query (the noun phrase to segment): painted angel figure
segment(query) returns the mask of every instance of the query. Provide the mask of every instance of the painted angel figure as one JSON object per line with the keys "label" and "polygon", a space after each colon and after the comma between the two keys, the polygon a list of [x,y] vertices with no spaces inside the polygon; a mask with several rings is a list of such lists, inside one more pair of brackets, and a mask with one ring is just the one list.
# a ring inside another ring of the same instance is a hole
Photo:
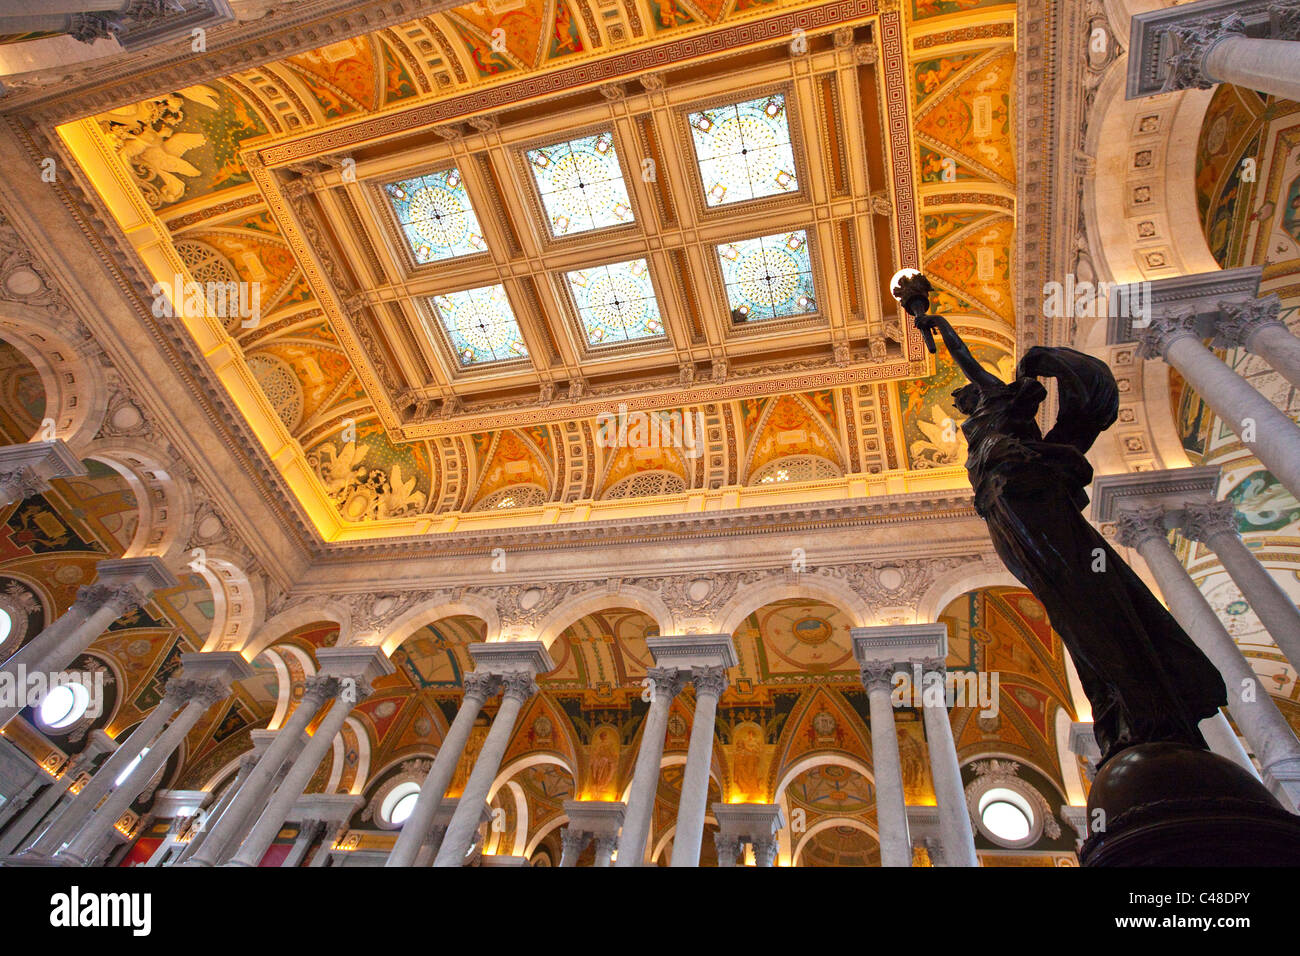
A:
{"label": "painted angel figure", "polygon": [[[979,364],[945,318],[928,314],[915,320],[925,334],[937,332],[970,383],[952,392],[969,446],[966,465],[975,496],[976,511],[985,519],[997,553],[1008,569],[1039,599],[1069,650],[1093,710],[1095,735],[1104,761],[1130,745],[1160,741],[1181,742],[1204,750],[1206,745],[1197,724],[1227,702],[1222,676],[1137,576],[1082,514],[1093,472],[1084,454],[1118,415],[1118,388],[1106,363],[1070,348],[1033,347],[1022,357],[1013,382],[1004,382]],[[1043,436],[1034,416],[1048,393],[1038,377],[1057,379],[1060,409],[1055,425]]]}

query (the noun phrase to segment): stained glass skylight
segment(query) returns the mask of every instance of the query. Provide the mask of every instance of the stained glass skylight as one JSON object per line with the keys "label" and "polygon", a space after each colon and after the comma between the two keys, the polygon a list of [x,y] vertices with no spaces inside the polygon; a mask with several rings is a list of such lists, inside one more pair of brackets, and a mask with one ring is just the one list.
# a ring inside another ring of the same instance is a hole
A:
{"label": "stained glass skylight", "polygon": [[528,353],[518,324],[503,286],[500,284],[430,297],[429,303],[437,319],[445,330],[461,368],[526,357]]}
{"label": "stained glass skylight", "polygon": [[688,114],[707,205],[711,207],[797,191],[799,187],[787,118],[785,98],[781,93]]}
{"label": "stained glass skylight", "polygon": [[730,309],[734,321],[739,322],[797,316],[816,312],[818,308],[814,291],[811,262],[806,231],[798,230],[720,245],[717,249]]}
{"label": "stained glass skylight", "polygon": [[643,258],[570,272],[566,275],[582,327],[590,345],[597,346],[664,335],[664,325],[655,295],[647,262]]}
{"label": "stained glass skylight", "polygon": [[384,189],[416,263],[423,264],[487,251],[486,241],[458,169],[453,167],[410,179],[387,184]]}
{"label": "stained glass skylight", "polygon": [[527,151],[526,157],[533,174],[554,238],[634,222],[634,216],[614,144],[612,131],[604,131],[594,135]]}

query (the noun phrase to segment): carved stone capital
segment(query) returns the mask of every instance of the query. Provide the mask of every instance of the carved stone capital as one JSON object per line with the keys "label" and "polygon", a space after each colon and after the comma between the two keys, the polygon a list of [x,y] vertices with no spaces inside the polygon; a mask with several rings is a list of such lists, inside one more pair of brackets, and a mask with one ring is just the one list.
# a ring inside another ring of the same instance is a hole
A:
{"label": "carved stone capital", "polygon": [[1143,359],[1166,358],[1170,346],[1177,340],[1189,337],[1199,339],[1195,313],[1158,313],[1152,317],[1148,326],[1137,330],[1138,355]]}
{"label": "carved stone capital", "polygon": [[1237,513],[1233,502],[1225,500],[1188,503],[1183,511],[1183,518],[1180,530],[1183,535],[1190,540],[1208,543],[1214,536],[1225,533],[1236,536],[1238,532]]}
{"label": "carved stone capital", "polygon": [[299,706],[304,706],[310,697],[317,706],[338,695],[342,687],[342,681],[336,677],[318,674],[307,677],[304,681],[304,693]]}
{"label": "carved stone capital", "polygon": [[935,674],[942,676],[946,674],[946,661],[942,658],[923,658],[921,659],[914,659],[910,662],[914,668],[919,667],[923,679]]}
{"label": "carved stone capital", "polygon": [[51,489],[49,483],[35,472],[31,467],[23,466],[15,469],[0,471],[0,488],[3,488],[6,497],[13,501],[21,501],[39,494],[43,494]]}
{"label": "carved stone capital", "polygon": [[760,867],[773,867],[778,851],[778,845],[776,839],[769,839],[757,840],[752,844],[754,852],[756,865]]}
{"label": "carved stone capital", "polygon": [[1167,530],[1165,526],[1166,511],[1160,504],[1143,507],[1120,510],[1116,517],[1116,539],[1126,547],[1139,548],[1149,540],[1158,539],[1162,542],[1167,542]]}
{"label": "carved stone capital", "polygon": [[666,697],[669,701],[678,695],[685,683],[684,676],[675,668],[648,668],[646,672],[647,676],[652,682],[652,697],[656,699],[660,697]]}
{"label": "carved stone capital", "polygon": [[86,616],[101,607],[110,606],[117,609],[119,617],[141,607],[147,602],[148,598],[139,588],[133,585],[113,585],[93,584],[79,587],[73,609]]}
{"label": "carved stone capital", "polygon": [[108,39],[122,31],[122,24],[103,13],[79,13],[70,16],[67,32],[72,38],[80,42],[91,44],[100,39]]}
{"label": "carved stone capital", "polygon": [[206,708],[226,699],[229,695],[229,689],[219,681],[212,679],[182,679],[168,682],[167,690],[169,694],[174,692],[182,703],[198,701]]}
{"label": "carved stone capital", "polygon": [[861,666],[861,681],[869,691],[881,689],[887,690],[891,689],[894,675],[898,669],[898,665],[894,661],[880,660],[864,662]]}
{"label": "carved stone capital", "polygon": [[472,672],[465,675],[463,680],[464,698],[475,698],[481,703],[489,699],[501,689],[501,681],[500,676],[484,672]]}
{"label": "carved stone capital", "polygon": [[1163,92],[1190,88],[1209,89],[1218,81],[1205,74],[1205,60],[1212,47],[1232,35],[1245,35],[1244,21],[1239,15],[1231,14],[1226,17],[1207,17],[1180,23],[1170,28],[1171,51],[1166,60],[1167,72]]}
{"label": "carved stone capital", "polygon": [[725,667],[704,667],[694,668],[691,675],[691,680],[695,687],[697,696],[701,694],[710,694],[718,698],[725,691],[728,685],[728,680]]}
{"label": "carved stone capital", "polygon": [[1240,302],[1223,302],[1219,304],[1220,315],[1215,325],[1214,346],[1225,348],[1243,346],[1249,350],[1251,338],[1259,331],[1270,326],[1286,328],[1280,317],[1280,297],[1275,294],[1267,297]]}
{"label": "carved stone capital", "polygon": [[526,672],[516,672],[503,675],[501,679],[503,690],[503,700],[512,699],[522,702],[526,701],[538,692],[538,687],[532,675]]}

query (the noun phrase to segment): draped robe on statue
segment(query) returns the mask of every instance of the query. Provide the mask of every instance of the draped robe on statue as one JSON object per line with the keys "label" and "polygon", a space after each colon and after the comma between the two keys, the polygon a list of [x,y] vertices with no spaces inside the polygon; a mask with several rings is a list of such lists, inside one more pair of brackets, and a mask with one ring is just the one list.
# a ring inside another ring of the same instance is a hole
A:
{"label": "draped robe on statue", "polygon": [[[1070,653],[1093,711],[1094,733],[1105,760],[1136,742],[1175,741],[1206,747],[1196,724],[1227,702],[1221,675],[1148,589],[1082,514],[1093,472],[1083,454],[1116,418],[1118,395],[1114,377],[1104,362],[1071,349],[1034,347],[1023,358],[1014,384],[971,384],[954,392],[959,409],[970,414],[962,426],[969,445],[967,468],[975,494],[975,509],[986,520],[996,551],[1008,569],[1040,600]],[[1060,402],[1057,424],[1043,437],[1034,417],[1047,392],[1033,375],[1057,378]]]}

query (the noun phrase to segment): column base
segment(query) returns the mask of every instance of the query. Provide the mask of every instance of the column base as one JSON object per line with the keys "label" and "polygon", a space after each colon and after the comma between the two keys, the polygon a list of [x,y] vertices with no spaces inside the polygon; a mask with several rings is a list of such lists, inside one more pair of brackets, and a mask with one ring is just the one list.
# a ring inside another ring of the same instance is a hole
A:
{"label": "column base", "polygon": [[1078,854],[1083,867],[1188,866],[1300,866],[1300,818],[1286,811],[1259,781],[1236,763],[1217,754],[1176,743],[1150,743],[1131,746],[1105,763],[1093,783],[1088,802],[1089,826],[1100,819],[1106,829],[1091,833]]}

